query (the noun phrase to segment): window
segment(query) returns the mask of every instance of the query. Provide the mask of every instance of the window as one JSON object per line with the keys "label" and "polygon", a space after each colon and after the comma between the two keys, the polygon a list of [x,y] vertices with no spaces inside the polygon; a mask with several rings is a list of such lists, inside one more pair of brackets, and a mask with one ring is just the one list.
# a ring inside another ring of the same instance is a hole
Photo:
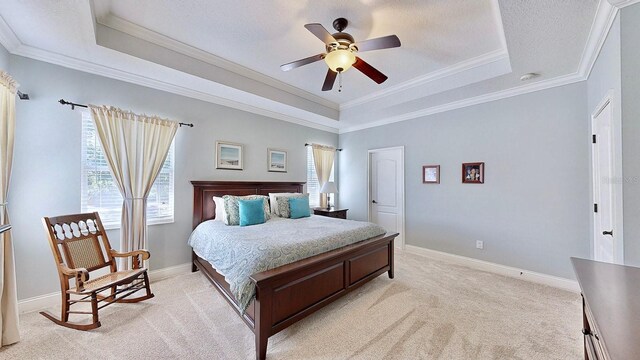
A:
{"label": "window", "polygon": [[[320,207],[320,188],[314,163],[313,158],[313,150],[311,146],[307,146],[307,182],[306,184],[309,195],[309,202],[311,207]],[[334,181],[335,160],[333,165],[329,181]],[[334,196],[331,196],[330,200],[332,206],[334,203]]]}
{"label": "window", "polygon": [[[90,113],[82,112],[82,152],[81,171],[82,175],[81,184],[81,212],[99,212],[102,222],[106,228],[116,228],[120,226],[122,202],[122,197],[113,179],[97,135]],[[147,205],[147,224],[155,224],[173,222],[174,216],[174,145],[172,144],[164,164],[149,193]]]}

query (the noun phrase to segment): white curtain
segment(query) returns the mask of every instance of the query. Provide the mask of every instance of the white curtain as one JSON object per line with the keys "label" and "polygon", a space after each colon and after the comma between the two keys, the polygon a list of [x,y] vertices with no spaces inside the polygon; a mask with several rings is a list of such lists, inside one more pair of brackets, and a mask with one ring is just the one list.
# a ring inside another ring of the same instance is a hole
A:
{"label": "white curtain", "polygon": [[[15,103],[17,83],[5,72],[0,71],[0,224],[9,224],[9,217],[7,207],[7,202],[13,155],[15,120]],[[19,331],[18,307],[14,255],[11,232],[9,231],[0,235],[0,329],[1,333],[0,346],[16,343],[20,340]]]}
{"label": "white curtain", "polygon": [[[122,211],[120,235],[122,251],[129,251],[146,248],[147,228],[146,220],[147,198],[151,188],[163,165],[178,127],[178,123],[170,120],[136,114],[112,107],[91,105],[89,106],[104,153],[116,183],[124,199]],[[128,262],[122,264],[123,268],[128,268]]]}
{"label": "white curtain", "polygon": [[[312,144],[314,162],[320,190],[324,184],[329,181],[334,161],[336,150],[334,147],[316,144]],[[326,194],[320,194],[320,203],[321,207],[328,207]]]}

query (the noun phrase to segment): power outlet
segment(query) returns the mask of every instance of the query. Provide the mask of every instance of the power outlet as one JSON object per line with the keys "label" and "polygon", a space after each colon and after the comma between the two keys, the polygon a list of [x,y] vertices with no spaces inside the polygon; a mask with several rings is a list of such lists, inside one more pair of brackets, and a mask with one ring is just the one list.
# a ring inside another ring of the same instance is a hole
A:
{"label": "power outlet", "polygon": [[483,241],[478,241],[480,240],[476,241],[476,248],[478,249],[482,249],[484,248],[484,244]]}

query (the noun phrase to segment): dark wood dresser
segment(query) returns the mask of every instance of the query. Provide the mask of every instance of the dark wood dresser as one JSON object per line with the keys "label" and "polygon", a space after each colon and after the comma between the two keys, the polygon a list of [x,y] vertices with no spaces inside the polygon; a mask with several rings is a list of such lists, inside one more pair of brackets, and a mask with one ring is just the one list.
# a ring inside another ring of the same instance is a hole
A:
{"label": "dark wood dresser", "polygon": [[585,354],[585,359],[614,360],[640,359],[640,268],[612,264],[577,258],[571,258],[576,275],[582,292],[583,306],[583,327]]}
{"label": "dark wood dresser", "polygon": [[336,218],[345,219],[347,218],[347,213],[348,209],[336,209],[332,207],[328,209],[326,208],[320,208],[316,207],[318,208],[313,208],[314,212],[315,215],[319,215],[323,216]]}

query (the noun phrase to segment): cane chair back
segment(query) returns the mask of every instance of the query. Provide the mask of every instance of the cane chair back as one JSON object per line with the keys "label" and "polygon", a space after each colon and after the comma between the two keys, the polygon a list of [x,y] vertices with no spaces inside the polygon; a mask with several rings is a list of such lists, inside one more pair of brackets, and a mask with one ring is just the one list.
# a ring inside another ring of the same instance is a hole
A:
{"label": "cane chair back", "polygon": [[49,239],[53,254],[59,264],[63,264],[70,268],[84,268],[89,272],[106,267],[110,267],[112,272],[117,271],[116,264],[109,251],[111,248],[109,241],[99,217],[98,213],[86,213],[82,214],[45,218],[43,220],[49,233]]}

